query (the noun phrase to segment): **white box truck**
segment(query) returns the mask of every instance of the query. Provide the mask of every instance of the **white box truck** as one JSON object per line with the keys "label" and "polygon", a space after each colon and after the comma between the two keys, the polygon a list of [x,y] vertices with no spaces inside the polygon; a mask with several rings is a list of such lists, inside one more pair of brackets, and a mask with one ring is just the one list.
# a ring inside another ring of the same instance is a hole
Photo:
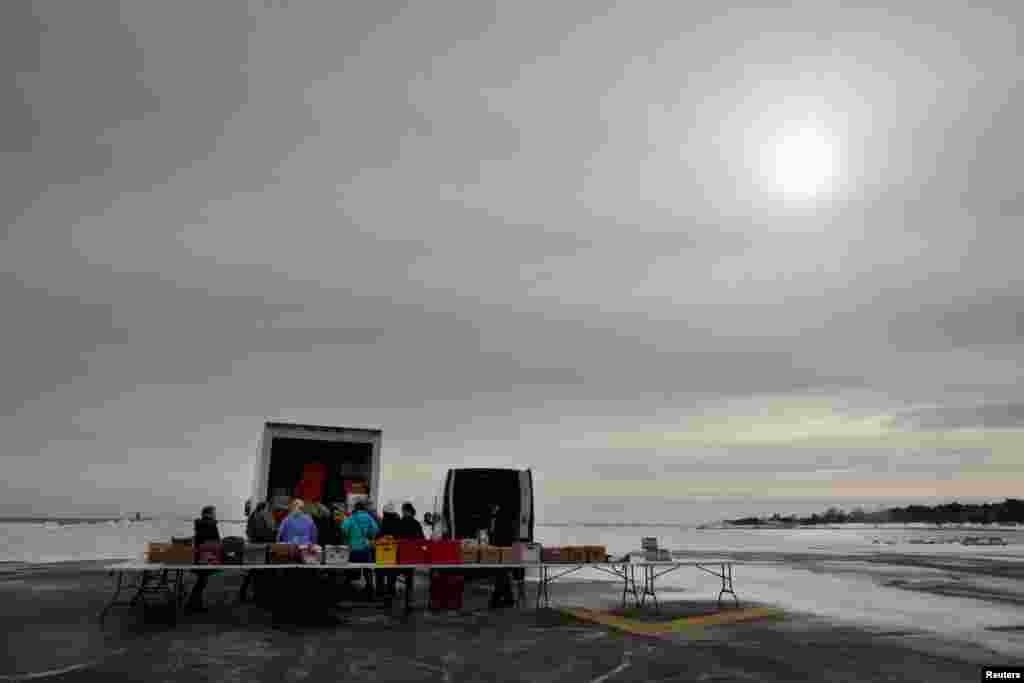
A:
{"label": "white box truck", "polygon": [[319,463],[326,469],[323,503],[344,502],[344,481],[359,481],[367,483],[369,496],[375,501],[379,500],[381,473],[381,430],[347,427],[320,426],[277,422],[265,422],[263,430],[251,498],[246,505],[246,512],[258,502],[268,500],[276,493],[292,496],[308,464]]}

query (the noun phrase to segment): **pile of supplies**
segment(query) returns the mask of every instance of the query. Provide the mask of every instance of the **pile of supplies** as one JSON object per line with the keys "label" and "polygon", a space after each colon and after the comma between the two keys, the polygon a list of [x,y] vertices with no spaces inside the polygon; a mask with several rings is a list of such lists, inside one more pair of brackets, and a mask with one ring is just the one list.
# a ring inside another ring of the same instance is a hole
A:
{"label": "pile of supplies", "polygon": [[658,542],[656,538],[652,537],[643,537],[641,543],[641,550],[632,552],[628,555],[628,559],[632,562],[664,562],[671,561],[672,559],[670,550],[658,547]]}
{"label": "pile of supplies", "polygon": [[589,545],[582,546],[543,547],[540,551],[542,561],[546,563],[571,563],[575,564],[594,563],[602,563],[607,562],[609,558],[606,546]]}

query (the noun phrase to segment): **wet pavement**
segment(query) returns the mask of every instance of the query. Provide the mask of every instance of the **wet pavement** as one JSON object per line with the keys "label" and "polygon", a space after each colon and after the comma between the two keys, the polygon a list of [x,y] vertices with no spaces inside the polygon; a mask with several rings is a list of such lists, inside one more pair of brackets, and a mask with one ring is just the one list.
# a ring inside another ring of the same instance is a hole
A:
{"label": "wet pavement", "polygon": [[[274,625],[268,613],[251,605],[235,604],[239,577],[216,577],[210,581],[208,613],[187,617],[176,628],[145,619],[141,609],[115,608],[102,628],[95,618],[112,592],[113,580],[103,573],[84,573],[80,567],[68,566],[28,574],[8,573],[0,577],[0,604],[4,605],[6,652],[0,663],[0,681],[33,680],[72,681],[235,681],[251,683],[262,681],[579,681],[583,683],[642,681],[956,681],[977,680],[981,665],[994,662],[990,655],[912,632],[888,633],[842,627],[804,615],[783,614],[737,623],[705,623],[664,633],[641,635],[556,610],[486,610],[487,594],[481,586],[467,590],[467,605],[461,612],[415,612],[410,619],[402,618],[400,606],[344,603],[333,626]],[[614,584],[582,583],[562,584],[554,600],[611,614],[619,601]],[[647,624],[717,614],[714,601],[689,600],[662,603],[662,615],[625,611],[618,617]],[[421,607],[425,594],[416,595]]]}

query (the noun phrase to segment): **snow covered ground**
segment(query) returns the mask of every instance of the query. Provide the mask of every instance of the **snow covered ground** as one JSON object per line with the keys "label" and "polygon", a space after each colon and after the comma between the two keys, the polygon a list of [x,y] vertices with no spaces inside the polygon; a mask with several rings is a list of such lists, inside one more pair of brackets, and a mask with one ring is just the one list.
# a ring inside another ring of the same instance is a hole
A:
{"label": "snow covered ground", "polygon": [[[658,537],[659,545],[690,557],[748,556],[735,569],[735,585],[741,600],[773,604],[791,610],[885,631],[930,632],[968,644],[980,645],[1014,658],[1024,657],[1024,528],[973,530],[905,526],[798,529],[721,529],[569,527],[537,527],[537,539],[546,545],[603,544],[615,555],[638,549],[642,536]],[[12,563],[46,563],[80,560],[141,558],[146,542],[191,535],[191,520],[157,520],[138,522],[97,522],[69,525],[46,523],[0,523],[0,560]],[[690,567],[658,579],[663,599],[717,596],[719,580]],[[1000,536],[1009,542],[1006,546],[965,546],[956,541],[966,535]],[[244,523],[221,522],[221,535],[244,535]],[[580,578],[608,578],[596,571],[582,572]],[[923,539],[936,544],[914,543]]]}

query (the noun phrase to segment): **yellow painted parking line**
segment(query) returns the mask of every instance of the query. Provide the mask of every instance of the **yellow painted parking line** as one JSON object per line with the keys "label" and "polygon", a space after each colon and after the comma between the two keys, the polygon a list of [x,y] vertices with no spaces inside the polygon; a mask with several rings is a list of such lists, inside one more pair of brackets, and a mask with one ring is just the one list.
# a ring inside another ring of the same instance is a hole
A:
{"label": "yellow painted parking line", "polygon": [[779,609],[761,608],[738,609],[709,615],[682,618],[666,622],[647,622],[629,619],[604,611],[576,608],[562,611],[580,619],[608,626],[637,635],[661,635],[700,627],[745,622],[768,618],[779,618],[784,613]]}

